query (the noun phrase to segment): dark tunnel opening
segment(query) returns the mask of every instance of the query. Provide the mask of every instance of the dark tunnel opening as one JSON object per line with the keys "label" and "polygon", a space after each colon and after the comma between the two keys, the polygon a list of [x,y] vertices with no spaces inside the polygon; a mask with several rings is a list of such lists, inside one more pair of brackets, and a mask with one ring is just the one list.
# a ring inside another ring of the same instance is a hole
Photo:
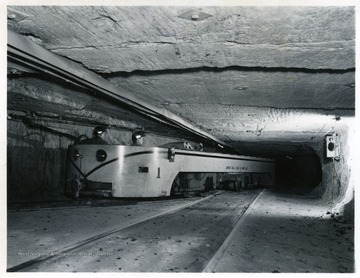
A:
{"label": "dark tunnel opening", "polygon": [[276,190],[283,192],[299,194],[305,194],[309,193],[314,190],[317,186],[321,184],[322,180],[322,169],[320,159],[316,154],[303,154],[305,155],[300,155],[280,157],[276,159]]}

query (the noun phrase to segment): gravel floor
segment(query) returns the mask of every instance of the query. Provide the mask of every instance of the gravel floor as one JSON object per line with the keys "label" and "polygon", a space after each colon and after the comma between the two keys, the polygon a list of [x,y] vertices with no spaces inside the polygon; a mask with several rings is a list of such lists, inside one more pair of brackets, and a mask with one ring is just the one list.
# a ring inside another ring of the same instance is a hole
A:
{"label": "gravel floor", "polygon": [[[99,240],[86,245],[53,261],[25,269],[24,271],[81,272],[224,272],[275,273],[279,272],[294,273],[338,273],[354,271],[354,226],[348,223],[343,223],[331,217],[331,207],[321,200],[295,195],[282,194],[266,189],[258,196],[252,206],[248,207],[260,191],[252,190],[237,192],[218,192],[199,203],[163,216],[137,224]],[[126,227],[171,209],[177,209],[203,199],[199,197],[142,202],[120,205],[77,207],[46,209],[8,210],[8,267],[12,267],[42,254],[55,251],[100,233],[116,228]]]}

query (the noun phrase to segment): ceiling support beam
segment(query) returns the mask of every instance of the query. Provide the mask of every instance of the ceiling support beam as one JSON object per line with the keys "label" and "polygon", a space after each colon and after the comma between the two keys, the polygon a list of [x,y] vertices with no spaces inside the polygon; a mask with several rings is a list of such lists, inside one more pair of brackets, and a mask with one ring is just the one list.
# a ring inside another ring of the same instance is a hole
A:
{"label": "ceiling support beam", "polygon": [[178,116],[163,108],[154,106],[136,98],[133,94],[118,87],[114,84],[95,73],[85,68],[81,65],[77,63],[53,53],[23,36],[12,31],[8,30],[7,54],[9,58],[15,61],[26,65],[39,71],[59,77],[67,82],[71,82],[79,86],[87,88],[98,93],[104,97],[115,100],[145,116],[161,122],[165,124],[181,129],[194,135],[221,145],[227,149],[234,151],[233,147],[195,126]]}

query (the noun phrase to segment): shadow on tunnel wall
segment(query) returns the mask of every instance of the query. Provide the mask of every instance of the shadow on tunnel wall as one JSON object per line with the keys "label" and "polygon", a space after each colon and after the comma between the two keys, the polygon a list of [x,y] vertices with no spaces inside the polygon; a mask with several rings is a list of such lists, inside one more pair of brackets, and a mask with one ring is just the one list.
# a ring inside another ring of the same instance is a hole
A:
{"label": "shadow on tunnel wall", "polygon": [[25,126],[22,122],[9,120],[7,127],[7,199],[8,206],[15,203],[30,202],[56,201],[65,199],[64,190],[66,163],[66,148],[71,141],[65,138],[62,138],[57,135],[48,134],[36,129],[31,129]]}
{"label": "shadow on tunnel wall", "polygon": [[37,202],[42,201],[53,201],[65,199],[64,192],[64,180],[66,168],[65,167],[66,149],[57,149],[37,147],[8,147],[7,152],[7,192],[8,204],[31,201]]}

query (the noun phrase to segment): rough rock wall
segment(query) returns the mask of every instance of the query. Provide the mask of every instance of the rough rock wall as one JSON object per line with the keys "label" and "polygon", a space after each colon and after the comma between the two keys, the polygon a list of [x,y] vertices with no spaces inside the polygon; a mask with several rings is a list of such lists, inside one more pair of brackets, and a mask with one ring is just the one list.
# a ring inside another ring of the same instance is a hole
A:
{"label": "rough rock wall", "polygon": [[338,161],[334,159],[325,157],[325,150],[326,146],[325,141],[319,142],[312,146],[314,150],[319,157],[322,165],[322,184],[320,185],[320,189],[322,198],[332,204],[332,213],[342,218],[347,221],[354,221],[354,180],[351,172],[354,165],[354,155],[351,151],[351,147],[353,139],[354,129],[351,127],[344,127],[336,131],[339,137],[340,149],[340,158]]}
{"label": "rough rock wall", "polygon": [[[74,141],[65,137],[40,130],[27,127],[22,121],[8,120],[7,125],[7,191],[8,203],[36,201],[50,201],[61,200],[65,198],[64,193],[66,162],[66,148]],[[41,124],[58,131],[76,136],[83,134],[91,136],[93,126],[85,126],[45,122]],[[110,129],[105,139],[112,144],[122,144],[127,145],[131,144],[131,131],[123,131]],[[175,139],[156,136],[151,135],[147,135],[144,145],[145,147],[162,145],[179,139]]]}

